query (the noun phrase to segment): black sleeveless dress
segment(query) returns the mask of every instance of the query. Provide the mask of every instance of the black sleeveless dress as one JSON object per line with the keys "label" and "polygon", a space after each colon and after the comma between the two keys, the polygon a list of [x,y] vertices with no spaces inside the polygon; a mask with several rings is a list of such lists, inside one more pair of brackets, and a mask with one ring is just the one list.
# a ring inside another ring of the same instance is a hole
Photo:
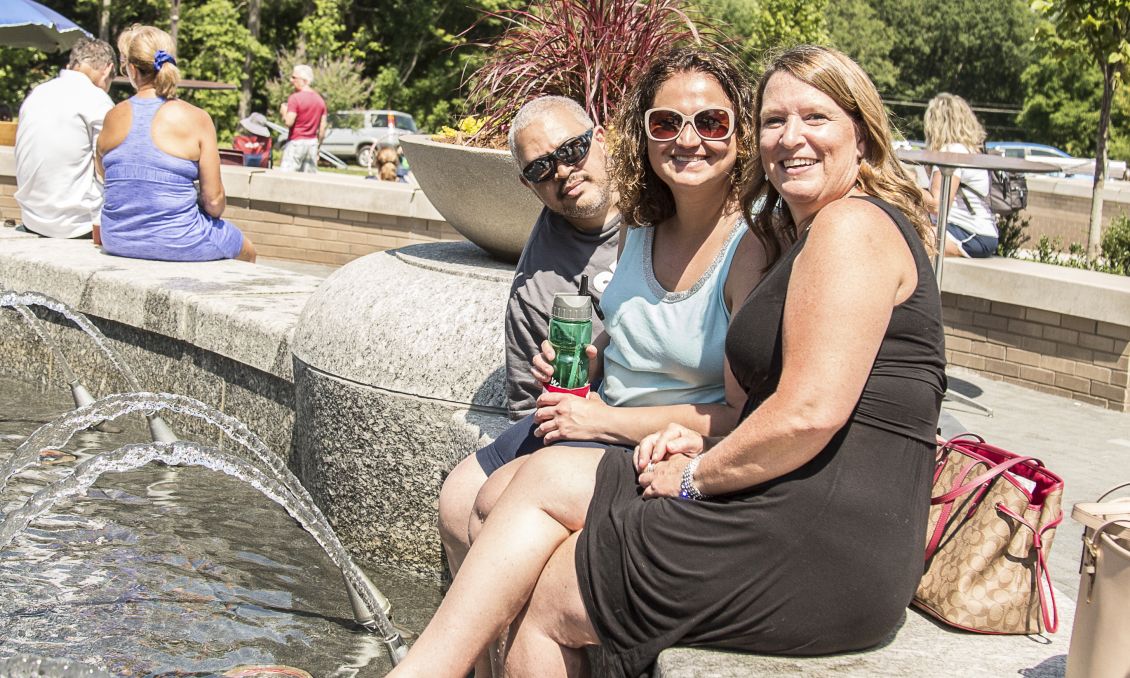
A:
{"label": "black sleeveless dress", "polygon": [[[789,474],[740,492],[697,502],[669,499],[642,500],[630,454],[607,453],[600,463],[594,496],[578,544],[575,559],[582,598],[602,644],[592,655],[595,675],[646,676],[661,650],[674,645],[706,646],[785,655],[816,655],[867,648],[880,642],[898,625],[922,575],[937,420],[945,384],[944,340],[939,293],[927,253],[907,219],[887,202],[863,197],[885,210],[901,231],[917,263],[918,285],[911,297],[894,309],[870,375],[850,420],[811,461]],[[803,235],[757,286],[731,323],[725,348],[735,374],[750,397],[742,419],[775,391],[782,365],[781,328],[784,304],[794,260],[807,240]]]}

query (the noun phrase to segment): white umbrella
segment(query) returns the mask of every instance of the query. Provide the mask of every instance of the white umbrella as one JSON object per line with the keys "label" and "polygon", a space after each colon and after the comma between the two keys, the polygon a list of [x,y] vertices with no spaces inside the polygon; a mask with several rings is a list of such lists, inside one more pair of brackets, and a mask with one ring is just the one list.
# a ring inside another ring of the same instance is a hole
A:
{"label": "white umbrella", "polygon": [[60,14],[32,0],[0,0],[0,45],[12,47],[29,47],[51,52],[70,49],[79,37],[86,36],[90,37],[90,33]]}

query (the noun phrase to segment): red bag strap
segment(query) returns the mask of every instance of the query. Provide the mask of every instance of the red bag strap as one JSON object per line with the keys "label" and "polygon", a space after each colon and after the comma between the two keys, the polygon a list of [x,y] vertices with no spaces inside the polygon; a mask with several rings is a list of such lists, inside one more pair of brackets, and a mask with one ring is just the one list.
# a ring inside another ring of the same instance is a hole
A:
{"label": "red bag strap", "polygon": [[[938,549],[954,507],[954,502],[948,501],[943,504],[932,535],[927,545],[925,558],[928,561]],[[970,457],[966,464],[955,477],[954,482],[958,483],[962,482],[976,465],[984,462]],[[970,508],[970,512],[976,508],[976,503]]]}
{"label": "red bag strap", "polygon": [[[1058,526],[1062,522],[1063,516],[1062,512],[1053,520],[1039,530],[1027,520],[1002,503],[997,503],[997,510],[1012,518],[1030,529],[1033,534],[1033,547],[1036,551],[1036,571],[1037,590],[1040,602],[1042,619],[1046,632],[1053,633],[1057,632],[1059,622],[1057,605],[1055,601],[1053,585],[1047,565],[1042,539],[1043,533]],[[1048,616],[1051,609],[1051,617]]]}
{"label": "red bag strap", "polygon": [[931,499],[931,504],[938,504],[948,502],[997,477],[1016,465],[1033,461],[1037,466],[1042,466],[1042,462],[1032,456],[1019,456],[995,465],[966,483],[942,495]]}

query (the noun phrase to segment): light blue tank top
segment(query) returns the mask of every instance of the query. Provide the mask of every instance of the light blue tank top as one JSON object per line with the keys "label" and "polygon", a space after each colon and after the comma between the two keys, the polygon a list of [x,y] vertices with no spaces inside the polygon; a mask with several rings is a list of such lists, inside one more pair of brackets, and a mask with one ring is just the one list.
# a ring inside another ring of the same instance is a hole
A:
{"label": "light blue tank top", "polygon": [[130,100],[132,123],[126,139],[104,155],[105,183],[105,199],[101,215],[101,237],[105,253],[135,258],[175,261],[204,261],[237,257],[242,246],[243,234],[229,222],[209,215],[201,210],[194,181],[200,177],[198,163],[171,155],[157,148],[151,139],[151,124],[158,110],[167,100],[159,97],[145,98],[134,96]]}
{"label": "light blue tank top", "polygon": [[604,377],[600,393],[607,403],[617,406],[649,406],[688,403],[718,403],[724,401],[724,345],[730,317],[724,298],[724,286],[737,244],[748,230],[744,221],[739,219],[713,262],[693,286],[684,292],[670,293],[659,284],[654,274],[652,259],[653,227],[629,229],[615,273],[601,300],[610,343],[604,354]]}

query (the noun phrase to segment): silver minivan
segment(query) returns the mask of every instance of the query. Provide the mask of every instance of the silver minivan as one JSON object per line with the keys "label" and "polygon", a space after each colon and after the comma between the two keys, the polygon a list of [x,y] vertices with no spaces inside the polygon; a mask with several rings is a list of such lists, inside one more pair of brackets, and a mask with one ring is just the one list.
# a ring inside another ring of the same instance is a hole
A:
{"label": "silver minivan", "polygon": [[357,164],[363,167],[369,167],[375,149],[385,145],[397,147],[399,136],[417,133],[417,127],[411,114],[393,110],[381,109],[378,110],[357,110],[339,111],[329,114],[326,135],[321,148],[343,159],[355,158]]}

